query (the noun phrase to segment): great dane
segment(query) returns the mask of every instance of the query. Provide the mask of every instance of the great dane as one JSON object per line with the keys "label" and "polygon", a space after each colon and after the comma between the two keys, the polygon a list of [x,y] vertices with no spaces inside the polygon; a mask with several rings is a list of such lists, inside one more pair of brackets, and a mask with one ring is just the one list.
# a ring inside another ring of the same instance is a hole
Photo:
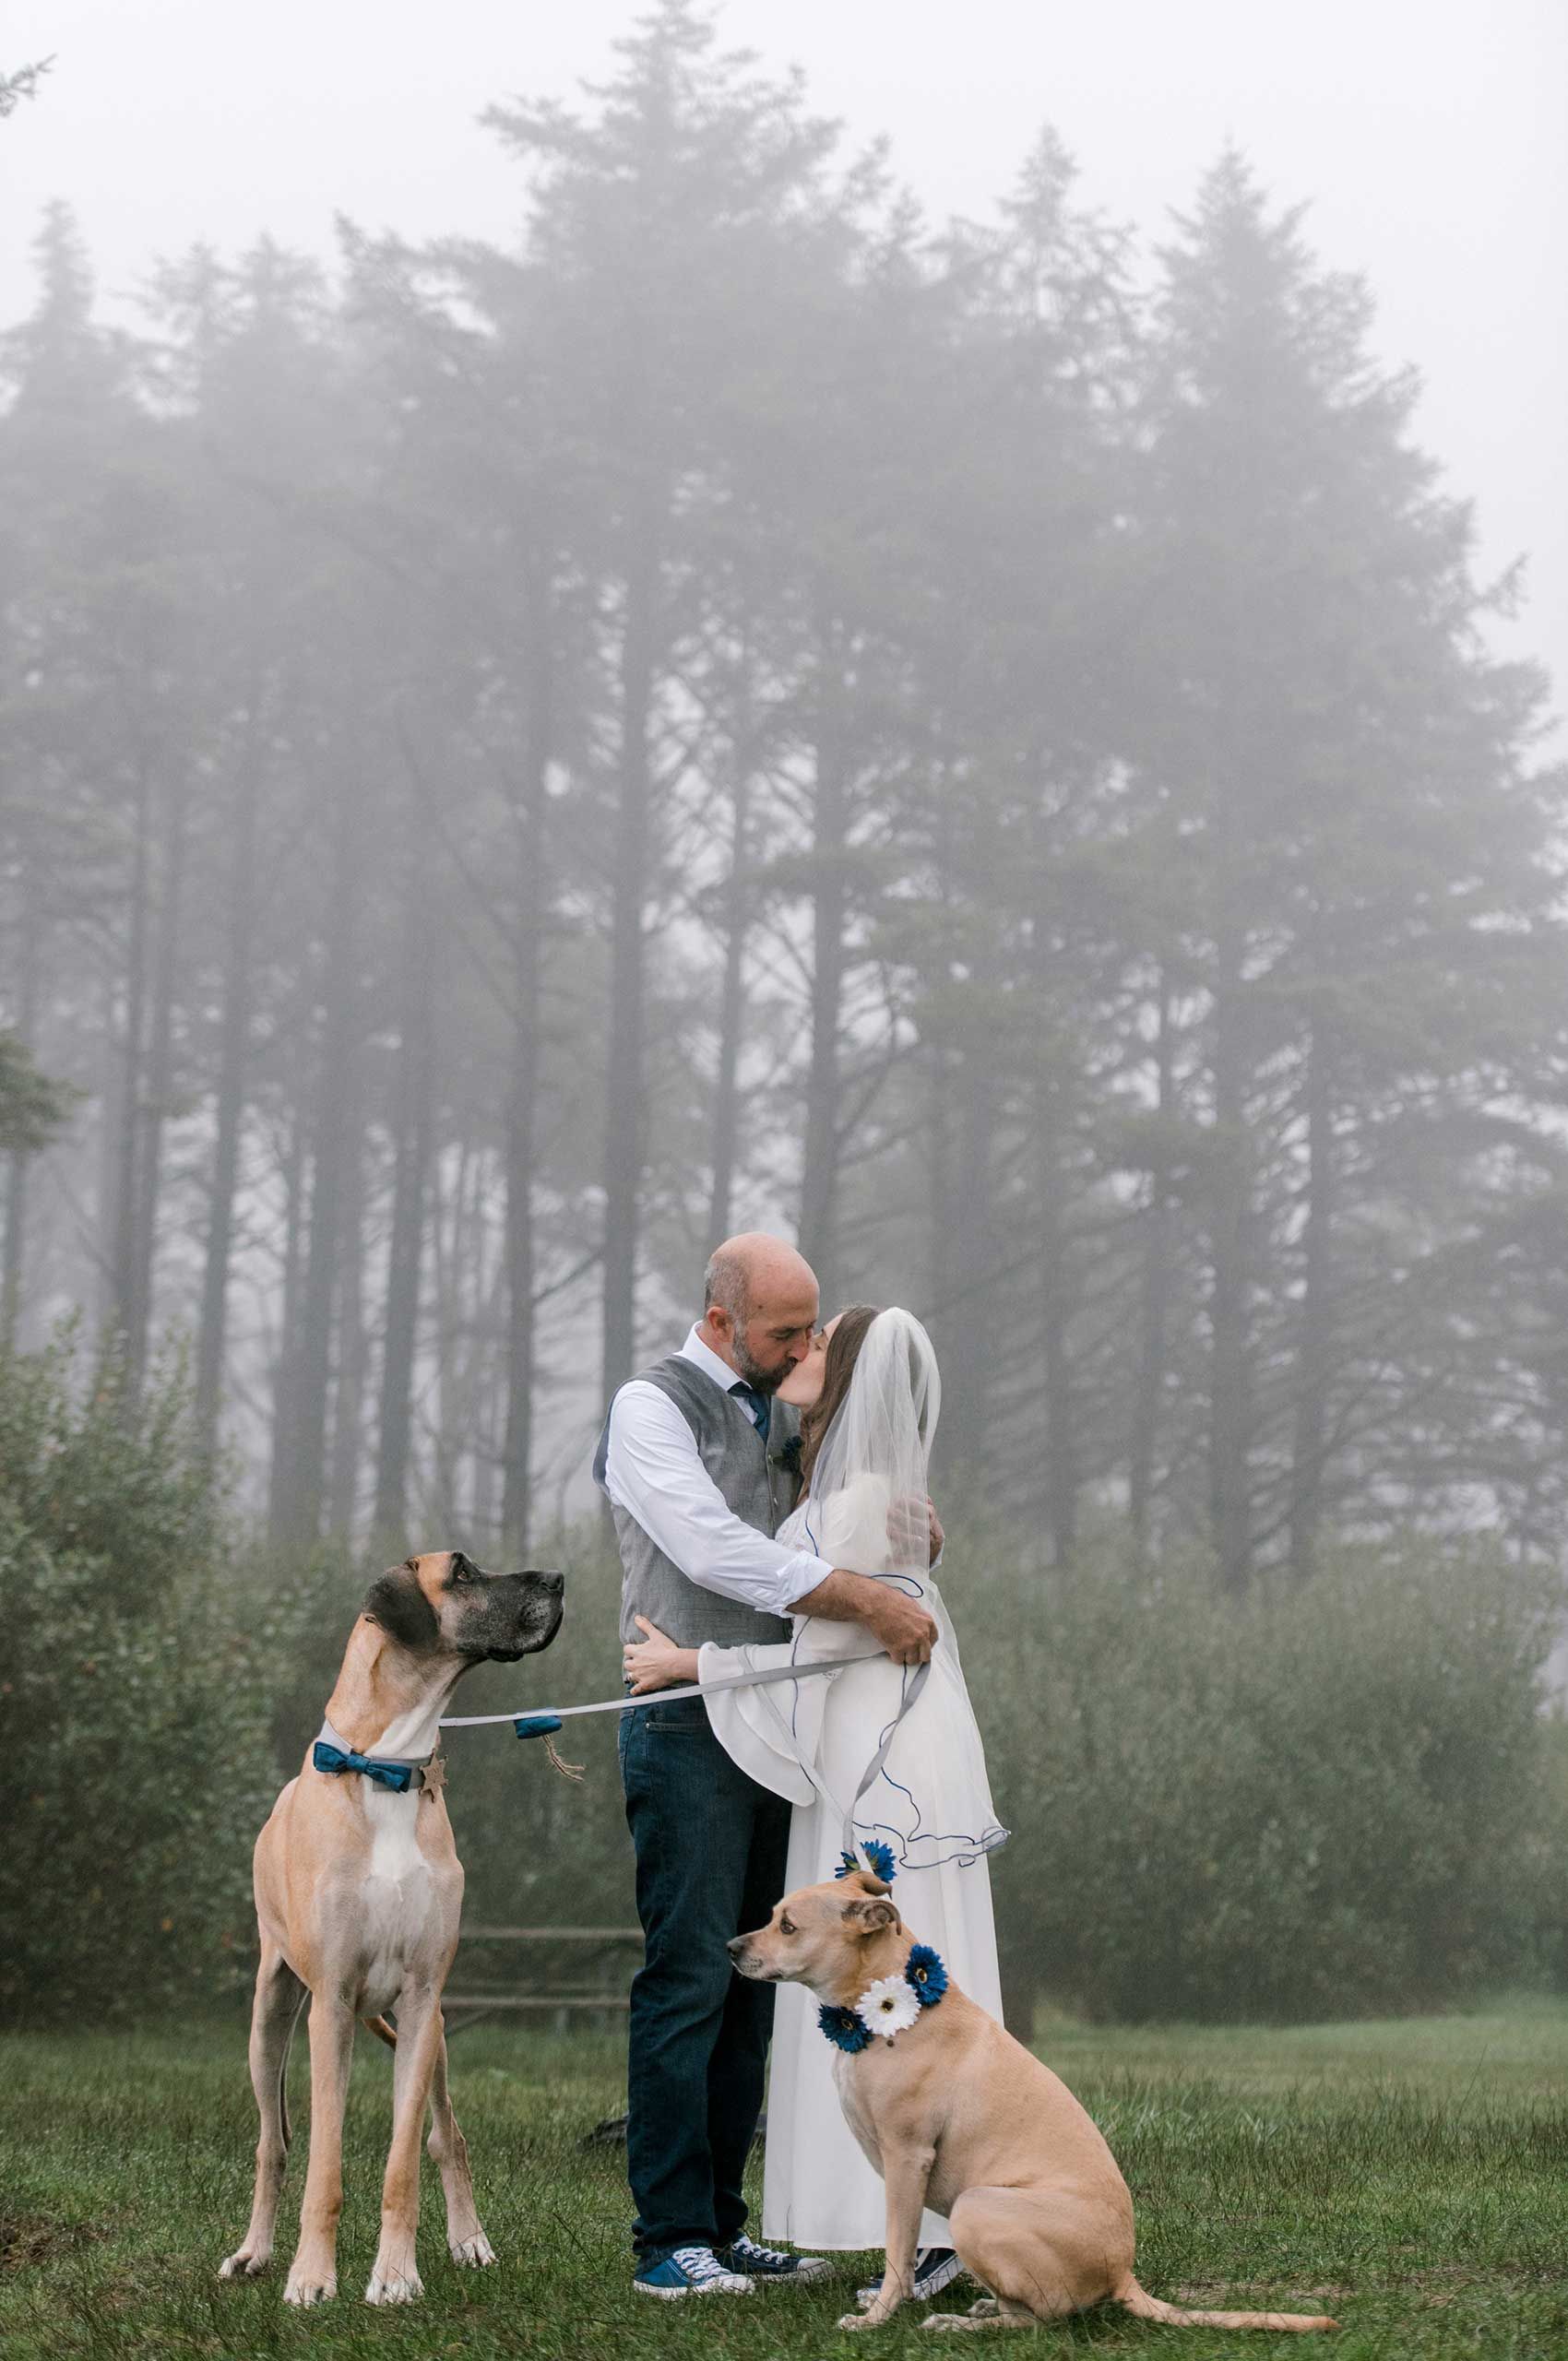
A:
{"label": "great dane", "polygon": [[[441,1995],[457,1945],[464,1880],[442,1791],[442,1765],[434,1757],[441,1714],[460,1677],[482,1660],[510,1662],[548,1646],[562,1622],[564,1575],[534,1571],[487,1574],[458,1549],[416,1556],[374,1580],[353,1628],[319,1739],[278,1800],[255,1848],[255,1890],[261,1945],[248,2057],[260,2122],[252,2218],[243,2246],[221,2263],[220,2278],[252,2276],[268,2265],[290,2136],[284,2083],[291,2033],[308,1994],[311,2065],[310,2148],[299,2241],[283,2295],[291,2305],[310,2306],[335,2295],[343,2116],[357,2017],[396,2046],[393,2132],[385,2173],[380,2243],[365,2299],[374,2305],[408,2301],[422,2293],[415,2258],[421,2138],[427,2102],[434,2115],[429,2147],[443,2177],[450,2251],[457,2262],[481,2267],[495,2260],[476,2213],[466,2147],[450,2102]],[[380,2013],[397,2009],[395,2036]]]}

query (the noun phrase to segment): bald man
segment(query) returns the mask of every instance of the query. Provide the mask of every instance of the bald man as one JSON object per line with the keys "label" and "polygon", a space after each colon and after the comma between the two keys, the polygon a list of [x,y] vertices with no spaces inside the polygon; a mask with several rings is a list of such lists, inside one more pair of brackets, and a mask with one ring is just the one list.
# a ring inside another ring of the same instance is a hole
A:
{"label": "bald man", "polygon": [[[762,2104],[774,1992],[731,1975],[728,1939],[766,1921],[784,1889],[790,1805],[742,1774],[713,1737],[701,1699],[654,1700],[620,1719],[621,1771],[634,1846],[646,1962],[632,1984],[628,2067],[628,2170],[635,2204],[636,2288],[655,2296],[750,2292],[756,2279],[801,2282],[826,2272],[826,2260],[760,2248],[746,2236],[742,2180]],[[593,1466],[611,1503],[624,1567],[622,1642],[640,1641],[639,1615],[682,1647],[786,1640],[792,1611],[857,1621],[898,1662],[922,1661],[936,1637],[932,1617],[895,1588],[782,1547],[771,1538],[796,1502],[789,1444],[799,1433],[798,1413],[774,1399],[777,1388],[809,1348],[818,1318],[818,1285],[807,1262],[783,1240],[751,1232],[724,1241],[707,1266],[704,1316],[680,1348],[616,1393]]]}

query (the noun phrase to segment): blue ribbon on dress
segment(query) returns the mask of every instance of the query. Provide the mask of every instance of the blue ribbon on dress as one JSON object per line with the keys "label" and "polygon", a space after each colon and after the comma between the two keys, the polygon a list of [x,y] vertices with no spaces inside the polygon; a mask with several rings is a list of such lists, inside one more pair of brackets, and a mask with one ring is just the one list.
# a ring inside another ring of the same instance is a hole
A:
{"label": "blue ribbon on dress", "polygon": [[313,1765],[318,1772],[330,1775],[356,1773],[397,1794],[408,1792],[413,1782],[415,1771],[419,1766],[369,1758],[351,1750],[343,1750],[323,1739],[316,1739],[313,1750]]}

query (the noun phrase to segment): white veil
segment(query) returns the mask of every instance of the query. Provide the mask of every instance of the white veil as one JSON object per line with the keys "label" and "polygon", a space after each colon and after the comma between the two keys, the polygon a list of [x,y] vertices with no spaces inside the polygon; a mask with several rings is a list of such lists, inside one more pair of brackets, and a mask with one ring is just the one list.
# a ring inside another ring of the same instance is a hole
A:
{"label": "white veil", "polygon": [[[748,1775],[797,1805],[826,1805],[846,1850],[873,1843],[891,1851],[896,1865],[921,1869],[974,1861],[1006,1839],[990,1796],[983,1749],[964,1681],[954,1630],[930,1568],[929,1462],[940,1408],[940,1381],[934,1350],[922,1323],[902,1308],[877,1312],[865,1332],[848,1389],[822,1440],[798,1514],[809,1547],[833,1567],[885,1579],[925,1606],[937,1623],[938,1639],[928,1668],[898,1667],[884,1656],[867,1657],[867,1632],[856,1622],[801,1616],[789,1643],[698,1652],[710,1721],[720,1743]],[[741,1664],[754,1670],[837,1657],[855,1660],[833,1676],[774,1687],[719,1687]],[[824,1737],[829,1681],[840,1702],[834,1732]]]}
{"label": "white veil", "polygon": [[923,1581],[930,1562],[927,1514],[930,1456],[940,1409],[941,1385],[935,1353],[926,1330],[910,1312],[897,1307],[878,1312],[864,1334],[849,1388],[822,1441],[809,1478],[813,1525],[833,1538],[832,1561],[856,1571]]}

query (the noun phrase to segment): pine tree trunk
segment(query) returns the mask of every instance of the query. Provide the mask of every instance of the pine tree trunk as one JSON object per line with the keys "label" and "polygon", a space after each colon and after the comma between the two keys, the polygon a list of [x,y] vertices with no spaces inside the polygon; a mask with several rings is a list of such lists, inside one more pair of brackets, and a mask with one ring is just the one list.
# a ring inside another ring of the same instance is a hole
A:
{"label": "pine tree trunk", "polygon": [[606,1105],[602,1174],[604,1200],[601,1391],[606,1401],[633,1372],[636,1354],[636,1292],[641,1185],[646,1150],[645,1095],[646,979],[645,916],[652,829],[649,735],[659,581],[659,510],[650,487],[643,485],[633,521],[631,555],[626,568],[619,685],[620,755],[614,852]]}
{"label": "pine tree trunk", "polygon": [[466,1408],[462,1351],[466,1215],[474,1154],[469,1141],[458,1143],[457,1168],[453,1173],[449,1213],[438,1203],[434,1224],[436,1310],[436,1402],[430,1510],[443,1534],[456,1531],[458,1518],[458,1467],[466,1425]]}
{"label": "pine tree trunk", "polygon": [[182,770],[169,789],[164,836],[158,948],[152,994],[146,1102],[141,1127],[140,1165],[134,1194],[136,1215],[129,1332],[133,1382],[140,1384],[149,1349],[162,1136],[173,1088],[173,1021],[182,941],[182,901],[188,845],[189,782]]}
{"label": "pine tree trunk", "polygon": [[431,1159],[433,1151],[434,1078],[431,886],[430,798],[407,738],[402,744],[407,788],[400,928],[397,961],[398,1041],[392,1116],[394,1138],[393,1206],[386,1288],[373,1525],[375,1537],[394,1552],[406,1549],[412,1394],[417,1351]]}
{"label": "pine tree trunk", "polygon": [[[1160,1411],[1167,1381],[1169,1311],[1172,1288],[1173,1213],[1167,1162],[1162,1154],[1150,1174],[1148,1204],[1145,1215],[1140,1290],[1139,1338],[1130,1445],[1129,1505],[1134,1548],[1139,1564],[1149,1562],[1155,1466],[1159,1439]],[[1158,984],[1155,1048],[1158,1124],[1161,1142],[1169,1138],[1175,1118],[1174,1041],[1169,974],[1162,965]]]}
{"label": "pine tree trunk", "polygon": [[1313,1020],[1305,1077],[1308,1155],[1307,1205],[1303,1234],[1303,1273],[1296,1378],[1297,1397],[1289,1501],[1289,1561],[1293,1574],[1302,1579],[1313,1571],[1322,1520],[1331,1340],[1332,1228],[1336,1180],[1329,1047],[1321,1020]]}
{"label": "pine tree trunk", "polygon": [[96,1179],[96,1239],[91,1256],[95,1327],[101,1335],[113,1328],[115,1321],[115,1271],[113,1252],[119,1143],[123,1133],[127,1074],[121,1028],[121,1011],[118,978],[108,972],[101,977],[100,1023],[95,1045],[99,1073],[97,1098],[101,1110],[95,1145]]}
{"label": "pine tree trunk", "polygon": [[975,1461],[979,1422],[973,1392],[979,1382],[980,1330],[966,1289],[970,1276],[961,1188],[968,1162],[959,1064],[944,1046],[934,1044],[927,1054],[927,1152],[925,1161],[929,1208],[928,1293],[941,1343],[944,1399],[937,1437],[935,1467],[941,1481],[966,1482]]}
{"label": "pine tree trunk", "polygon": [[710,1246],[719,1244],[731,1233],[740,1118],[739,1068],[745,1031],[744,953],[749,908],[748,849],[751,781],[739,763],[732,789],[730,864],[723,904],[724,949],[719,1016],[719,1029],[713,1107],[712,1176],[707,1234]]}
{"label": "pine tree trunk", "polygon": [[1222,1585],[1232,1592],[1244,1588],[1251,1576],[1251,1549],[1248,1246],[1250,1205],[1239,946],[1229,933],[1218,943],[1215,1012],[1214,1094],[1214,1167],[1211,1190],[1211,1284],[1210,1517]]}
{"label": "pine tree trunk", "polygon": [[326,1491],[326,1438],[341,1254],[344,1205],[352,1125],[350,1108],[353,1054],[359,1021],[354,936],[365,885],[359,860],[362,788],[350,761],[339,781],[333,817],[328,890],[325,900],[321,1033],[312,1134],[312,1182],[309,1240],[300,1328],[300,1353],[296,1384],[297,1451],[291,1531],[299,1546],[309,1547],[320,1535]]}
{"label": "pine tree trunk", "polygon": [[[27,1201],[30,1157],[18,1150],[8,1157],[3,1268],[0,1272],[0,1350],[8,1350],[17,1343],[26,1247]],[[17,936],[19,964],[17,991],[17,1035],[25,1051],[34,1050],[42,990],[42,919],[30,866],[24,860],[18,878],[19,911]]]}
{"label": "pine tree trunk", "polygon": [[810,1003],[811,1053],[807,1083],[800,1229],[801,1250],[815,1272],[825,1308],[837,1300],[840,1080],[840,1040],[846,955],[847,883],[844,860],[848,825],[848,798],[837,679],[829,677],[830,651],[824,647],[820,707],[814,752],[813,867],[814,960]]}
{"label": "pine tree trunk", "polygon": [[363,1297],[364,1139],[356,1102],[348,1147],[339,1260],[340,1271],[336,1379],[333,1404],[331,1470],[328,1489],[327,1531],[346,1540],[353,1534],[360,1476],[367,1355]]}
{"label": "pine tree trunk", "polygon": [[506,1123],[505,1233],[507,1318],[501,1521],[504,1553],[518,1565],[525,1561],[533,1523],[532,1445],[536,1355],[537,1265],[535,1197],[542,1066],[542,991],[548,917],[551,909],[548,775],[554,742],[554,623],[551,578],[546,559],[536,557],[530,565],[527,588],[528,673],[523,757],[516,813],[518,874],[513,960],[517,1026]]}
{"label": "pine tree trunk", "polygon": [[291,1105],[289,1144],[284,1165],[284,1231],[279,1341],[272,1373],[272,1410],[268,1498],[268,1533],[275,1546],[285,1546],[292,1537],[297,1493],[297,1379],[300,1357],[300,1311],[305,1252],[306,1190],[305,1117],[296,1098]]}
{"label": "pine tree trunk", "polygon": [[262,772],[258,730],[253,726],[236,782],[231,860],[225,898],[224,966],[217,1100],[217,1126],[198,1335],[196,1410],[204,1445],[210,1450],[216,1440],[220,1413],[226,1343],[227,1290],[233,1241],[239,1156],[244,1114],[251,1041],[256,862]]}
{"label": "pine tree trunk", "polygon": [[977,1497],[990,1471],[991,1390],[994,1376],[1000,1248],[994,1215],[997,1114],[997,1081],[987,1059],[961,1055],[948,1060],[946,1079],[954,1152],[948,1157],[949,1299],[946,1358],[952,1376],[944,1389],[943,1428],[947,1425],[949,1406],[956,1409],[956,1430],[949,1439],[945,1462],[968,1492]]}
{"label": "pine tree trunk", "polygon": [[[1069,1562],[1077,1539],[1079,1490],[1076,1416],[1069,1341],[1074,1307],[1069,1246],[1061,1213],[1066,1182],[1062,1087],[1048,1049],[1037,1051],[1033,1101],[1045,1421],[1045,1525],[1055,1566]],[[1037,1003],[1042,1031],[1052,1005],[1055,952],[1049,907],[1052,853],[1041,813],[1037,809],[1035,858],[1043,902],[1031,929],[1031,959]],[[989,868],[1000,874],[1004,849],[998,845]],[[1043,758],[1037,754],[1032,768],[1043,770]]]}
{"label": "pine tree trunk", "polygon": [[1060,1211],[1062,1182],[1053,1137],[1054,1118],[1047,1087],[1040,1117],[1045,1133],[1040,1159],[1039,1235],[1046,1419],[1046,1524],[1054,1565],[1066,1565],[1075,1546],[1078,1527],[1078,1489],[1075,1413],[1068,1339],[1072,1311],[1070,1274]]}
{"label": "pine tree trunk", "polygon": [[140,1131],[143,1119],[143,1056],[148,990],[148,891],[152,790],[146,759],[139,762],[131,800],[132,840],[128,904],[119,1129],[114,1145],[114,1186],[111,1281],[112,1317],[127,1363],[132,1400],[136,1394],[136,1252],[138,1228],[137,1189],[141,1169]]}

